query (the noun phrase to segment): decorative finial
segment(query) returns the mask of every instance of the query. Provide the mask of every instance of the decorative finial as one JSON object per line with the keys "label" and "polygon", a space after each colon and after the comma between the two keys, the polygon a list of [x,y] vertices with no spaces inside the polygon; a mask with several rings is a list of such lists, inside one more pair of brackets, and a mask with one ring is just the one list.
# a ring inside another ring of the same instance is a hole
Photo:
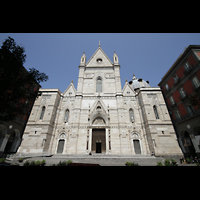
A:
{"label": "decorative finial", "polygon": [[127,83],[127,78],[126,81]]}
{"label": "decorative finial", "polygon": [[101,43],[99,40],[99,46],[100,48],[100,43]]}
{"label": "decorative finial", "polygon": [[72,84],[73,82],[73,78],[71,82]]}
{"label": "decorative finial", "polygon": [[137,79],[135,76],[134,72],[133,75],[133,79],[131,80],[133,80]]}

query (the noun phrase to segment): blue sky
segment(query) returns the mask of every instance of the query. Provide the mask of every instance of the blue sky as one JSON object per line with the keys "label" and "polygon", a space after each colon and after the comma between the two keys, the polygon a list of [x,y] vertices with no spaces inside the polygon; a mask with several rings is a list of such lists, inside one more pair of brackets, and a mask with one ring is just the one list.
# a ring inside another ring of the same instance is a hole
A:
{"label": "blue sky", "polygon": [[41,72],[45,72],[49,77],[48,81],[41,84],[42,88],[58,88],[63,93],[73,79],[75,87],[77,88],[78,75],[79,71],[78,67],[80,63],[81,55],[85,52],[88,61],[98,47],[98,41],[101,41],[101,48],[113,62],[113,55],[115,50],[119,58],[119,62],[121,66],[120,70],[122,87],[123,88],[126,79],[130,81],[135,73],[136,77],[149,80],[151,87],[157,87],[162,78],[178,57],[188,45],[200,45],[200,33],[0,33],[0,45],[2,45],[3,41],[9,36],[13,38],[17,44],[24,46],[27,57],[24,65],[26,69],[34,67]]}

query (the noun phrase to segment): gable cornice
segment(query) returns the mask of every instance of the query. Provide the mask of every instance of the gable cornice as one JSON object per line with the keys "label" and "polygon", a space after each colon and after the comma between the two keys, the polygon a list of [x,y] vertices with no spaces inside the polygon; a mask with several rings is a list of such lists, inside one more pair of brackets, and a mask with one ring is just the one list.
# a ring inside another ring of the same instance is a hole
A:
{"label": "gable cornice", "polygon": [[99,51],[101,51],[110,63],[112,66],[113,64],[111,61],[105,53],[100,46],[98,48],[92,56],[88,61],[86,64],[86,67],[88,65],[93,58],[97,53]]}

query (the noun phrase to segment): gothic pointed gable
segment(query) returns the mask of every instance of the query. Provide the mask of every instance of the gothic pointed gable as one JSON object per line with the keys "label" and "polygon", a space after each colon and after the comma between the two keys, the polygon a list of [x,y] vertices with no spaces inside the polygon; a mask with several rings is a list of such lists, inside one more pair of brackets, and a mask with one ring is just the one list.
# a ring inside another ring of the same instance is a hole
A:
{"label": "gothic pointed gable", "polygon": [[98,48],[86,64],[86,67],[112,67],[113,65],[113,63],[111,61],[104,52],[101,48],[100,45]]}
{"label": "gothic pointed gable", "polygon": [[72,82],[64,92],[63,95],[66,96],[75,96],[76,92],[76,90],[73,83]]}
{"label": "gothic pointed gable", "polygon": [[99,99],[95,101],[90,110],[91,114],[93,114],[101,112],[106,114],[107,113],[107,109],[106,106],[101,99]]}
{"label": "gothic pointed gable", "polygon": [[93,122],[95,122],[93,121],[97,118],[102,118],[106,123],[108,120],[108,113],[106,105],[104,104],[102,100],[98,99],[99,100],[96,100],[92,106],[91,105],[89,116],[91,124]]}
{"label": "gothic pointed gable", "polygon": [[130,83],[126,82],[122,91],[123,96],[130,96],[131,94],[131,96],[135,95],[135,91],[133,89],[129,84]]}

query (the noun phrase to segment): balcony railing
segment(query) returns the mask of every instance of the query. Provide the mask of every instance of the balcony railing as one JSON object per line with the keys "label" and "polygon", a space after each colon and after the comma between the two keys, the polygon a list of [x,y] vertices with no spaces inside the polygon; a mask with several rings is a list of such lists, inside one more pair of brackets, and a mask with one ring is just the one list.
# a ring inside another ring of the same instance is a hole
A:
{"label": "balcony railing", "polygon": [[180,81],[179,77],[177,80],[173,82],[173,84],[174,86],[178,84]]}
{"label": "balcony railing", "polygon": [[177,107],[177,104],[174,102],[171,106],[171,108],[173,108]]}
{"label": "balcony railing", "polygon": [[193,112],[195,113],[191,114],[188,114],[184,116],[183,116],[179,119],[174,120],[175,123],[179,123],[190,118],[192,118],[198,115],[200,115],[200,109],[197,110]]}
{"label": "balcony railing", "polygon": [[192,72],[194,68],[192,67],[188,68],[190,69],[184,71],[184,74],[187,75],[191,72]]}
{"label": "balcony railing", "polygon": [[179,97],[180,101],[184,101],[183,102],[187,100],[189,100],[189,96],[187,95],[186,94],[183,98],[182,96]]}

